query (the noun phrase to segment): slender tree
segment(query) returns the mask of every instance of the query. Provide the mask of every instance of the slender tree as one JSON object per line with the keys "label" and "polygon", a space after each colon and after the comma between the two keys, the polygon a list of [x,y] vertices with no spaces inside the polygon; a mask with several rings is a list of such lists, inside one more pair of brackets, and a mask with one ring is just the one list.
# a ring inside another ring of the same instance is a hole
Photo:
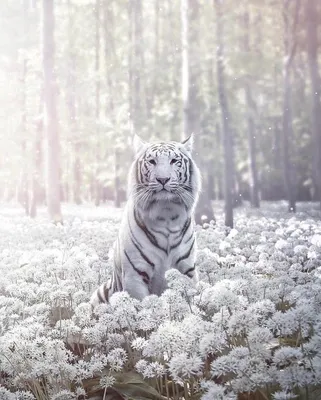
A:
{"label": "slender tree", "polygon": [[282,151],[283,149],[283,168],[284,180],[288,202],[288,209],[291,213],[296,211],[296,195],[294,177],[294,164],[292,151],[293,145],[292,105],[291,100],[292,95],[291,86],[291,68],[295,54],[296,48],[296,27],[298,22],[299,8],[300,4],[299,0],[296,0],[294,11],[294,21],[292,26],[291,21],[291,17],[290,0],[284,0],[283,6],[284,28],[284,50],[286,55],[283,76],[284,93],[283,108]]}
{"label": "slender tree", "polygon": [[142,118],[143,114],[142,105],[144,100],[142,87],[143,83],[142,79],[144,71],[143,41],[142,10],[142,0],[133,0],[128,2],[129,24],[129,92],[129,101],[130,117],[134,132],[139,133],[142,126]]}
{"label": "slender tree", "polygon": [[34,152],[33,168],[32,179],[32,191],[30,209],[30,217],[35,218],[37,214],[37,207],[40,202],[44,200],[43,191],[40,181],[42,173],[41,173],[43,165],[43,132],[44,128],[43,123],[43,90],[41,89],[40,99],[39,106],[39,114],[35,121],[35,129]]}
{"label": "slender tree", "polygon": [[318,41],[318,29],[319,25],[318,12],[318,0],[305,0],[305,15],[306,23],[308,63],[310,73],[311,87],[311,124],[313,148],[313,176],[315,191],[317,194],[316,198],[320,201],[320,209],[321,207],[321,104],[320,100],[321,90],[321,84],[318,60],[318,50],[319,46]]}
{"label": "slender tree", "polygon": [[26,42],[28,37],[29,26],[28,17],[28,1],[24,0],[22,9],[23,17],[23,22],[24,40],[25,44],[22,52],[21,67],[22,71],[21,78],[21,111],[22,109],[21,118],[21,127],[20,131],[22,136],[21,141],[21,146],[22,162],[21,166],[20,179],[18,191],[18,195],[19,201],[23,207],[25,211],[26,215],[29,215],[29,195],[28,174],[28,170],[27,165],[28,163],[27,146],[27,89],[28,91],[27,84],[27,46]]}
{"label": "slender tree", "polygon": [[188,40],[188,0],[181,0],[181,27],[182,49],[182,92],[183,114],[183,135],[188,135],[189,131],[189,120],[188,116],[189,110],[189,62],[188,55],[189,57]]}
{"label": "slender tree", "polygon": [[81,150],[80,141],[76,119],[76,71],[75,46],[73,36],[73,6],[70,0],[67,0],[68,26],[68,65],[67,88],[67,104],[69,115],[69,133],[70,133],[73,150],[72,159],[72,187],[73,199],[76,204],[81,204],[81,199],[80,191],[81,187],[81,174],[80,151]]}
{"label": "slender tree", "polygon": [[46,149],[46,170],[47,174],[46,179],[46,187],[48,209],[51,220],[56,223],[62,221],[60,201],[59,156],[60,151],[59,146],[58,118],[56,104],[56,93],[57,89],[55,80],[54,67],[55,46],[54,37],[55,24],[54,9],[54,0],[42,0],[42,31],[43,35],[42,42],[43,67],[44,81],[44,95],[45,117]]}
{"label": "slender tree", "polygon": [[[259,193],[258,180],[257,161],[256,136],[256,129],[254,115],[255,115],[256,107],[253,97],[252,93],[251,80],[252,76],[249,72],[245,77],[245,91],[247,114],[248,143],[249,153],[249,161],[250,183],[250,198],[251,206],[256,208],[260,207]],[[251,55],[250,40],[250,17],[248,7],[248,5],[245,5],[246,9],[244,15],[244,50],[248,57]]]}
{"label": "slender tree", "polygon": [[100,22],[101,0],[96,0],[95,7],[95,72],[95,115],[96,137],[96,152],[95,156],[96,160],[96,166],[95,171],[96,175],[95,180],[95,205],[98,206],[100,205],[102,194],[102,189],[101,184],[98,178],[100,168],[101,154],[101,148],[100,125],[100,121],[101,117],[100,113],[101,93],[100,70],[100,62],[101,64],[100,55]]}
{"label": "slender tree", "polygon": [[222,121],[224,157],[224,188],[225,210],[225,225],[232,228],[233,226],[233,184],[234,180],[233,173],[234,169],[233,160],[232,137],[230,123],[230,117],[225,86],[224,60],[223,25],[223,19],[222,0],[214,0],[214,4],[216,12],[216,26],[217,48],[216,52],[217,68],[217,82]]}
{"label": "slender tree", "polygon": [[[205,173],[205,164],[200,156],[201,148],[201,135],[200,112],[199,96],[200,92],[200,64],[199,43],[199,9],[200,5],[198,0],[182,0],[181,5],[182,37],[182,89],[183,111],[183,138],[195,133],[195,148],[194,152],[196,161],[200,167],[203,174]],[[201,224],[207,221],[215,220],[208,189],[208,185],[204,185],[205,180],[203,180],[203,190],[196,208],[195,217],[196,223]]]}
{"label": "slender tree", "polygon": [[153,81],[151,91],[149,98],[149,104],[147,108],[149,112],[148,115],[151,118],[154,107],[155,99],[157,95],[158,85],[158,74],[159,64],[160,56],[159,58],[160,50],[160,0],[155,0],[154,14],[155,16],[155,29],[154,33],[155,37],[154,50],[154,68]]}

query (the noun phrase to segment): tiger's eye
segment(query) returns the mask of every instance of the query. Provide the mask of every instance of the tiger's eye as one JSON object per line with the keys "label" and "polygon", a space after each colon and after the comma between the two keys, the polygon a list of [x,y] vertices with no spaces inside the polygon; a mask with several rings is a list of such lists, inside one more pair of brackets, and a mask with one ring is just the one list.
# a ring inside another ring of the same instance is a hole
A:
{"label": "tiger's eye", "polygon": [[175,164],[175,163],[179,161],[176,159],[172,159],[170,162],[171,165]]}
{"label": "tiger's eye", "polygon": [[156,165],[156,161],[153,159],[149,159],[151,160],[148,160],[150,164],[155,165]]}

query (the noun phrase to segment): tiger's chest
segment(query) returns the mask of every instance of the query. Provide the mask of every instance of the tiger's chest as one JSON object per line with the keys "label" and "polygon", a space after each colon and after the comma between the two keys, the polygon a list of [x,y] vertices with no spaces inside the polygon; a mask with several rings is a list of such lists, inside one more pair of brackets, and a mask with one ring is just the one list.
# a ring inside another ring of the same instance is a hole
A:
{"label": "tiger's chest", "polygon": [[191,219],[188,215],[185,208],[177,204],[161,203],[151,211],[149,216],[146,220],[146,225],[150,231],[154,234],[157,241],[157,245],[150,249],[152,258],[155,262],[155,269],[153,279],[151,283],[151,290],[153,293],[160,294],[166,285],[165,280],[165,273],[171,268],[177,268],[177,261],[186,251],[188,241],[194,233],[193,226]]}
{"label": "tiger's chest", "polygon": [[159,203],[150,209],[148,215],[145,215],[145,221],[146,227],[153,237],[155,245],[156,246],[150,247],[150,252],[153,253],[153,257],[160,269],[163,271],[171,268],[179,257],[184,247],[185,240],[193,234],[193,225],[191,219],[188,215],[185,208],[180,204],[173,203],[164,201]]}
{"label": "tiger's chest", "polygon": [[167,239],[166,242],[170,242],[174,239],[177,234],[179,234],[184,225],[184,224],[188,217],[185,208],[180,204],[161,202],[156,206],[152,207],[148,214],[146,218],[146,224],[153,231],[160,234],[160,237],[163,237]]}
{"label": "tiger's chest", "polygon": [[[123,221],[123,227],[121,231],[122,237],[122,250],[123,260],[127,266],[129,258],[129,267],[133,265],[137,268],[146,272],[150,278],[149,289],[150,293],[160,295],[164,290],[166,286],[165,273],[171,268],[176,268],[180,270],[182,266],[180,260],[190,253],[194,237],[194,229],[191,216],[187,213],[186,209],[182,204],[178,204],[174,202],[159,201],[151,206],[147,213],[142,213],[134,207],[129,207]],[[191,267],[195,264],[192,261]]]}

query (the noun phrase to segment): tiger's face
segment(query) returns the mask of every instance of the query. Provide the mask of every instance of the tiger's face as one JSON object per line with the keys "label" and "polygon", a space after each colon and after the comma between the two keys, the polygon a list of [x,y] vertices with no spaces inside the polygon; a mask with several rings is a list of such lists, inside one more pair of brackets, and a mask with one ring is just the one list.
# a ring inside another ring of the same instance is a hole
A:
{"label": "tiger's face", "polygon": [[192,207],[196,200],[198,195],[200,184],[199,172],[191,156],[193,138],[191,137],[182,143],[174,142],[163,142],[152,144],[145,143],[136,137],[134,143],[137,157],[132,166],[132,179],[130,180],[131,192],[134,193],[139,205],[144,208],[150,201],[163,200],[180,201],[185,204],[188,208]]}

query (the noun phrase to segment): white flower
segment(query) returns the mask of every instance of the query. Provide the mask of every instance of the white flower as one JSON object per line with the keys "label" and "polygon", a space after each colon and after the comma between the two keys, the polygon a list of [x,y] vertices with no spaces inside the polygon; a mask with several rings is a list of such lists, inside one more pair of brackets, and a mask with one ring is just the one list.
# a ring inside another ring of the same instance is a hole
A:
{"label": "white flower", "polygon": [[224,373],[232,372],[236,374],[240,371],[245,369],[246,364],[247,365],[250,355],[249,349],[244,347],[236,347],[227,355],[220,356],[212,362],[211,367],[211,371],[213,376],[218,376],[226,374]]}
{"label": "white flower", "polygon": [[227,342],[226,333],[222,330],[216,330],[215,332],[213,328],[213,331],[209,333],[204,334],[200,342],[200,351],[203,356],[206,356],[210,354],[217,354],[215,353],[220,352],[227,346]]}
{"label": "white flower", "polygon": [[231,244],[229,242],[225,241],[221,241],[219,247],[219,248],[221,251],[225,251],[231,247]]}
{"label": "white flower", "polygon": [[168,364],[171,375],[175,381],[181,381],[181,378],[189,378],[193,375],[198,375],[201,371],[203,366],[203,362],[200,357],[195,355],[189,356],[185,353],[181,353],[173,356]]}
{"label": "white flower", "polygon": [[235,229],[231,229],[231,230],[227,236],[227,238],[232,239],[233,239],[238,235],[238,231]]}
{"label": "white flower", "polygon": [[302,354],[300,349],[299,348],[287,347],[285,346],[281,348],[276,350],[274,355],[273,357],[273,361],[276,365],[281,366],[288,365],[292,363],[296,362],[302,359]]}
{"label": "white flower", "polygon": [[156,361],[157,362],[153,362],[150,364],[154,372],[154,376],[157,377],[161,377],[166,374],[166,369],[163,365]]}
{"label": "white flower", "polygon": [[308,247],[305,245],[299,245],[295,246],[293,250],[294,252],[294,254],[305,255],[306,255],[308,251]]}
{"label": "white flower", "polygon": [[152,333],[149,340],[147,344],[143,350],[143,355],[151,357],[160,357],[162,358],[165,354],[167,358],[170,358],[174,353],[178,353],[184,350],[184,344],[185,336],[182,332],[180,328],[180,324],[177,322],[173,322],[167,321],[159,327],[157,331]]}
{"label": "white flower", "polygon": [[51,396],[51,400],[72,400],[76,399],[76,394],[68,390],[62,390],[57,393]]}
{"label": "white flower", "polygon": [[139,301],[131,297],[127,292],[123,291],[124,292],[117,292],[113,294],[110,298],[110,306],[109,310],[113,315],[119,326],[119,328],[126,329],[134,330],[137,326],[137,315],[138,311],[141,307]]}
{"label": "white flower", "polygon": [[288,242],[287,241],[283,239],[280,239],[276,242],[275,247],[278,250],[282,250],[288,247],[289,246],[290,246]]}
{"label": "white flower", "polygon": [[271,332],[268,328],[260,327],[256,327],[249,332],[248,337],[249,342],[254,344],[257,343],[268,343],[272,341],[273,337],[272,333]]}
{"label": "white flower", "polygon": [[321,247],[321,234],[315,234],[317,235],[313,235],[311,239],[311,243],[316,246]]}
{"label": "white flower", "polygon": [[136,363],[135,368],[139,373],[143,375],[144,378],[150,378],[159,377],[163,376],[166,372],[166,370],[164,366],[158,362],[152,362],[150,363],[143,359],[141,359]]}
{"label": "white flower", "polygon": [[133,340],[131,344],[133,348],[133,349],[137,350],[141,350],[146,346],[147,342],[144,338],[140,337],[137,337],[137,338]]}
{"label": "white flower", "polygon": [[189,297],[196,293],[194,282],[192,279],[181,273],[176,269],[174,268],[169,269],[171,270],[166,271],[165,276],[167,283],[169,288],[174,290],[182,295],[184,298]]}
{"label": "white flower", "polygon": [[293,393],[289,392],[282,391],[278,391],[273,394],[273,400],[289,400],[297,398],[298,396]]}
{"label": "white flower", "polygon": [[209,381],[202,381],[201,384],[201,388],[207,392],[203,396],[202,394],[201,400],[236,400],[237,398],[236,394],[234,394],[226,390],[228,389],[223,386],[224,385],[219,385],[213,382]]}
{"label": "white flower", "polygon": [[86,392],[84,388],[79,386],[77,387],[76,388],[76,392],[77,398],[85,398],[86,394]]}
{"label": "white flower", "polygon": [[125,350],[121,348],[117,348],[110,351],[107,356],[107,360],[109,364],[111,369],[115,371],[120,371],[123,367],[127,360],[127,354]]}
{"label": "white flower", "polygon": [[105,389],[113,386],[116,381],[116,379],[112,376],[104,375],[106,376],[101,377],[99,383],[102,388]]}
{"label": "white flower", "polygon": [[145,374],[145,371],[148,366],[149,366],[149,362],[144,359],[140,359],[135,365],[135,370],[136,368],[137,372],[143,375]]}

